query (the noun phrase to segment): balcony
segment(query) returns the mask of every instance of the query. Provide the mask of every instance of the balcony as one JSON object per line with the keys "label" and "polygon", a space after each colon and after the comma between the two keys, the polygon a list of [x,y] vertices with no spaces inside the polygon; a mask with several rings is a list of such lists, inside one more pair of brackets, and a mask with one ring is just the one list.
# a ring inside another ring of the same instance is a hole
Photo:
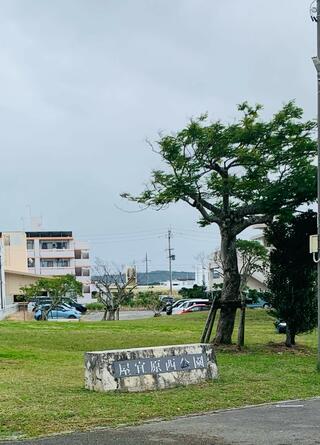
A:
{"label": "balcony", "polygon": [[91,277],[89,276],[76,276],[76,280],[84,284],[90,285],[91,283]]}
{"label": "balcony", "polygon": [[78,267],[90,267],[90,259],[75,259],[75,266]]}
{"label": "balcony", "polygon": [[75,275],[75,271],[74,267],[41,267],[40,272],[41,275],[50,276],[50,275],[55,276],[60,276],[69,274],[71,275]]}
{"label": "balcony", "polygon": [[40,249],[39,254],[41,259],[42,258],[74,258],[74,250],[70,249]]}

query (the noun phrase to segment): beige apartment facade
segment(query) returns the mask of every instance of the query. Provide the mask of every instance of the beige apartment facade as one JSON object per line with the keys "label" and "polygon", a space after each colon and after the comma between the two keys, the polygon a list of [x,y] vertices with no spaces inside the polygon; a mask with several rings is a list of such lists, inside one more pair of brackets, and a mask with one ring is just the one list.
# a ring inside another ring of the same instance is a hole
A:
{"label": "beige apartment facade", "polygon": [[91,273],[89,248],[87,243],[75,240],[71,231],[54,231],[28,232],[17,231],[13,232],[4,232],[0,233],[0,319],[3,313],[13,309],[15,304],[16,296],[21,295],[20,287],[33,283],[39,278],[45,276],[61,276],[69,274],[74,275],[78,281],[82,283],[82,302],[87,302],[91,300]]}

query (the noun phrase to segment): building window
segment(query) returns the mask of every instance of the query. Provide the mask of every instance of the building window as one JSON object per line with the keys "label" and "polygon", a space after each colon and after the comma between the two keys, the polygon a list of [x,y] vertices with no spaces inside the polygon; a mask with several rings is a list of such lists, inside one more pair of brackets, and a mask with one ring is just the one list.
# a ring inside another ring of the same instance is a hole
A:
{"label": "building window", "polygon": [[78,276],[82,276],[82,268],[80,267],[75,267],[75,275]]}
{"label": "building window", "polygon": [[34,248],[34,240],[27,240],[27,250],[33,250]]}
{"label": "building window", "polygon": [[61,250],[70,248],[69,247],[69,242],[67,241],[40,241],[40,248],[45,250],[48,249],[52,250],[53,249]]}
{"label": "building window", "polygon": [[83,285],[82,288],[82,292],[85,293],[90,293],[90,285]]}
{"label": "building window", "polygon": [[90,269],[86,268],[82,268],[82,276],[90,276]]}
{"label": "building window", "polygon": [[70,265],[70,260],[68,259],[61,259],[57,258],[59,259],[40,259],[40,263],[41,267],[45,267],[49,268],[51,267],[58,268],[69,267]]}
{"label": "building window", "polygon": [[75,250],[75,259],[89,259],[89,251],[87,250],[81,250],[77,249],[79,250]]}
{"label": "building window", "polygon": [[35,266],[35,258],[28,258],[27,261],[28,268],[34,268]]}

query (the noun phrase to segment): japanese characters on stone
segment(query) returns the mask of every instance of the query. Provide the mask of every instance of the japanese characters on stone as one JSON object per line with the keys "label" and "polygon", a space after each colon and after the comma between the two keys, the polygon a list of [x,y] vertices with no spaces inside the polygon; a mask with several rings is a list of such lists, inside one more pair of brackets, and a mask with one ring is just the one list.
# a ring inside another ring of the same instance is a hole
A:
{"label": "japanese characters on stone", "polygon": [[207,367],[207,358],[205,354],[187,354],[179,356],[171,356],[155,358],[146,358],[137,360],[119,361],[114,362],[113,365],[114,377],[121,378],[133,376],[139,376],[149,374],[155,374],[172,372],[187,371],[197,369],[203,369]]}

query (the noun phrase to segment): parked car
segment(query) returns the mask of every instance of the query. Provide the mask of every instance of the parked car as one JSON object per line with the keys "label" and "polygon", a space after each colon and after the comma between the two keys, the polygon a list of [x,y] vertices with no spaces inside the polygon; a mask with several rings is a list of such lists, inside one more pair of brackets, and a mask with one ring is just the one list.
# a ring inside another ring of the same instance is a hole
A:
{"label": "parked car", "polygon": [[180,305],[175,308],[173,308],[172,313],[173,314],[175,315],[180,314],[185,310],[195,305],[202,304],[210,305],[208,304],[210,304],[208,299],[191,299],[187,300]]}
{"label": "parked car", "polygon": [[166,311],[167,315],[171,315],[173,310],[174,309],[183,304],[188,299],[181,299],[176,301],[172,304],[170,304],[170,303],[166,305]]}
{"label": "parked car", "polygon": [[172,305],[174,302],[175,301],[173,297],[166,295],[160,295],[159,299],[163,304],[163,311],[167,311],[166,310],[167,305]]}
{"label": "parked car", "polygon": [[287,326],[285,321],[283,320],[276,320],[274,324],[276,328],[277,333],[281,334],[285,334],[286,332],[286,328]]}
{"label": "parked car", "polygon": [[261,308],[266,309],[271,308],[271,305],[267,302],[264,300],[259,298],[257,301],[258,302],[253,303],[252,301],[246,304],[246,307],[249,308]]}
{"label": "parked car", "polygon": [[183,310],[180,314],[192,313],[196,312],[205,311],[209,311],[210,309],[210,305],[208,304],[196,304],[192,306]]}
{"label": "parked car", "polygon": [[67,303],[70,306],[74,308],[79,312],[81,313],[85,313],[87,310],[87,308],[83,305],[79,303],[75,300],[71,298],[63,298],[62,301],[63,303]]}
{"label": "parked car", "polygon": [[[69,308],[63,305],[59,305],[50,310],[47,315],[49,320],[50,319],[66,318],[69,319],[80,319],[81,315],[78,311]],[[44,310],[49,308],[51,306],[49,305],[42,305],[35,310],[34,318],[39,321],[42,317],[42,314]]]}
{"label": "parked car", "polygon": [[49,304],[53,301],[47,296],[39,296],[41,297],[36,297],[31,299],[28,304],[28,311],[33,311],[41,305],[45,304]]}

